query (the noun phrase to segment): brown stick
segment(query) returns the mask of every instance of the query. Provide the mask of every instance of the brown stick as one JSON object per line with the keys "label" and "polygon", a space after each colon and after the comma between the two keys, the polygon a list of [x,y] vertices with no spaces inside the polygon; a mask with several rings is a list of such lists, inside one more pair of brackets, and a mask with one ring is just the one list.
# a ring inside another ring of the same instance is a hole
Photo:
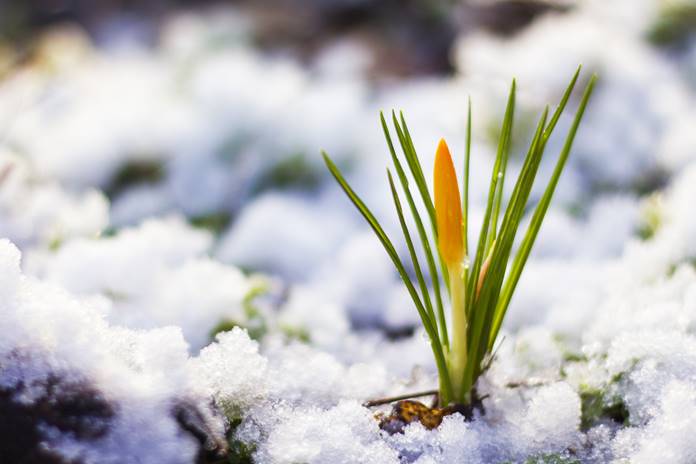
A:
{"label": "brown stick", "polygon": [[406,394],[398,396],[385,398],[380,399],[370,400],[364,403],[363,402],[363,406],[368,408],[382,405],[391,403],[397,401],[413,398],[421,397],[425,396],[438,395],[438,390],[428,390],[430,391],[418,392],[419,393]]}

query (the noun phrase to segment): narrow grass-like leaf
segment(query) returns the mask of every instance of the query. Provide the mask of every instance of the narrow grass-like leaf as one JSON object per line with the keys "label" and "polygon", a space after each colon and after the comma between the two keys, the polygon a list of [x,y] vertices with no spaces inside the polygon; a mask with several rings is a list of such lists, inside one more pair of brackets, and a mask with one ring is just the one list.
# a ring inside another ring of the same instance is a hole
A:
{"label": "narrow grass-like leaf", "polygon": [[[529,162],[518,178],[501,226],[501,232],[491,256],[490,269],[482,285],[480,306],[485,309],[480,312],[481,325],[477,322],[477,327],[481,327],[481,331],[476,334],[478,346],[471,348],[476,350],[477,355],[482,359],[487,351],[489,334],[499,294],[508,264],[510,254],[520,222],[524,214],[525,208],[543,155],[542,138],[542,131],[547,119],[548,107],[540,119],[528,156]],[[473,380],[479,375],[481,367],[480,363],[473,365]]]}
{"label": "narrow grass-like leaf", "polygon": [[387,170],[388,179],[395,207],[401,228],[403,233],[416,275],[417,280],[425,303],[426,312],[431,324],[437,328],[437,323],[430,300],[428,288],[423,277],[420,265],[407,224],[404,217],[400,200],[394,184],[391,172]]}
{"label": "narrow grass-like leaf", "polygon": [[504,184],[510,149],[511,145],[513,125],[513,119],[515,107],[515,97],[516,82],[514,79],[512,83],[512,89],[509,98],[498,148],[502,153],[501,160],[501,164],[497,175],[498,177],[496,188],[494,195],[493,214],[491,222],[490,231],[488,236],[487,253],[490,252],[490,248],[495,240],[498,223],[498,218],[502,202]]}
{"label": "narrow grass-like leaf", "polygon": [[421,217],[418,211],[409,187],[409,183],[402,165],[397,156],[386,121],[382,112],[380,112],[380,119],[392,160],[408,203],[417,228],[428,266],[437,307],[437,313],[439,321],[439,325],[440,338],[447,350],[449,347],[449,339],[442,298],[439,278],[430,243]]}
{"label": "narrow grass-like leaf", "polygon": [[[486,256],[489,245],[488,237],[490,230],[491,217],[494,205],[494,199],[499,176],[498,177],[503,155],[503,150],[499,149],[495,160],[489,189],[488,198],[483,221],[480,232],[476,253],[467,291],[467,305],[470,314],[473,310],[473,304],[476,297],[476,290],[482,264]],[[515,84],[513,80],[505,113],[505,121],[512,117],[515,95]],[[505,130],[511,126],[503,122],[503,132],[499,146],[503,144],[502,139],[506,137]]]}
{"label": "narrow grass-like leaf", "polygon": [[375,217],[369,209],[348,184],[337,167],[326,153],[322,152],[326,166],[349,198],[374,231],[395,266],[413,301],[430,341],[441,380],[442,393],[447,402],[451,396],[451,383],[444,352],[437,335],[437,329],[433,326],[421,301],[417,291],[413,285],[392,243]]}
{"label": "narrow grass-like leaf", "polygon": [[[462,187],[462,206],[463,210],[462,219],[463,217],[462,232],[465,252],[467,256],[469,255],[468,240],[468,223],[469,189],[470,164],[471,148],[471,134],[472,126],[471,97],[468,98],[467,115],[466,138],[466,147],[464,163]],[[464,271],[468,271],[468,266],[466,266]]]}
{"label": "narrow grass-like leaf", "polygon": [[490,339],[489,348],[494,343],[513,294],[541,226],[543,220],[568,157],[581,120],[596,82],[596,76],[593,74],[585,90],[581,101],[550,180],[540,201],[536,208],[529,226],[515,258],[510,273],[501,293],[500,299],[496,310]]}
{"label": "narrow grass-like leaf", "polygon": [[488,273],[484,279],[480,294],[472,303],[471,317],[469,337],[470,343],[469,353],[473,361],[468,364],[464,376],[464,388],[470,388],[475,381],[481,368],[480,363],[487,349],[491,323],[498,296],[497,290],[501,285],[507,266],[507,261],[521,217],[539,165],[542,153],[538,148],[549,111],[545,111],[540,119],[529,150],[514,188],[501,225],[501,232],[492,254]]}
{"label": "narrow grass-like leaf", "polygon": [[435,214],[434,205],[427,186],[420,163],[416,154],[412,140],[410,140],[410,135],[406,135],[406,133],[401,126],[395,112],[392,110],[392,117],[394,126],[412,176],[416,184],[431,221],[431,225],[436,238],[438,236],[437,231],[437,224],[435,218]]}
{"label": "narrow grass-like leaf", "polygon": [[[466,145],[463,173],[462,188],[462,233],[465,256],[464,258],[465,262],[463,268],[463,284],[465,291],[465,302],[467,298],[466,291],[468,291],[468,286],[470,270],[470,253],[468,241],[468,222],[469,200],[469,186],[470,168],[471,146],[471,127],[472,122],[471,105],[471,99],[469,96],[467,107]],[[469,306],[465,304],[464,310],[468,319],[469,315]]]}
{"label": "narrow grass-like leaf", "polygon": [[[428,213],[430,220],[434,239],[436,244],[439,237],[433,201],[428,189],[421,166],[407,127],[402,128],[400,123],[396,116],[396,112],[392,110],[392,121],[394,126],[410,171],[419,191],[423,203]],[[448,270],[438,250],[438,259],[440,266],[440,270],[448,292],[449,292],[449,279]],[[401,113],[401,119],[404,123],[406,121]]]}
{"label": "narrow grass-like leaf", "polygon": [[565,91],[550,121],[545,130],[543,135],[544,141],[548,140],[558,121],[567,104],[578,79],[582,66],[580,65],[577,69]]}
{"label": "narrow grass-like leaf", "polygon": [[[580,72],[581,67],[579,66],[566,89],[551,119],[541,135],[540,141],[535,135],[531,143],[530,151],[527,156],[531,153],[532,149],[536,149],[540,150],[540,156],[542,156],[547,142],[569,100]],[[491,347],[494,342],[494,337],[491,337],[489,344]],[[524,170],[519,174],[519,178],[521,178],[525,175]],[[527,204],[525,199],[525,205],[519,207],[523,208]],[[507,206],[510,208],[511,204]],[[520,226],[517,224],[516,228]]]}
{"label": "narrow grass-like leaf", "polygon": [[[408,145],[410,153],[411,153],[415,161],[415,165],[418,171],[419,176],[425,183],[425,178],[423,173],[421,164],[416,152],[414,144],[407,125],[405,119],[404,115],[401,110],[399,113],[400,116],[401,126],[404,136],[404,138]],[[429,194],[427,187],[425,192]]]}

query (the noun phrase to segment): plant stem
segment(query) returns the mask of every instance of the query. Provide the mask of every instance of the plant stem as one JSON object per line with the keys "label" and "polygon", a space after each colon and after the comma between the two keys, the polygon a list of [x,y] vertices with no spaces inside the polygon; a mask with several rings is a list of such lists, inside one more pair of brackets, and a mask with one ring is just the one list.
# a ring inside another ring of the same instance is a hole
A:
{"label": "plant stem", "polygon": [[462,385],[464,378],[464,373],[467,361],[467,321],[465,303],[465,288],[460,269],[457,268],[460,266],[455,264],[450,267],[449,271],[451,295],[451,305],[453,328],[451,344],[452,349],[449,353],[450,376],[451,378],[453,399],[459,403],[463,403],[463,390]]}
{"label": "plant stem", "polygon": [[426,391],[400,395],[386,398],[382,398],[368,401],[362,404],[363,406],[368,408],[382,405],[391,403],[396,401],[427,396],[431,396],[438,395],[439,391],[437,390],[430,390]]}

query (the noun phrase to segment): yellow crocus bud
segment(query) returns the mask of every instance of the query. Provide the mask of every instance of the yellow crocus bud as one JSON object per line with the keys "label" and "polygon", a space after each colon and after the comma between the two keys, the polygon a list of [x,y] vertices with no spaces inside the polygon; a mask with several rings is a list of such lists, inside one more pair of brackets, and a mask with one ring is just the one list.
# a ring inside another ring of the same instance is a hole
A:
{"label": "yellow crocus bud", "polygon": [[454,166],[450,152],[445,140],[441,138],[437,148],[434,166],[434,198],[436,218],[438,233],[438,246],[441,255],[448,267],[461,264],[464,254],[462,232],[462,214],[459,190]]}

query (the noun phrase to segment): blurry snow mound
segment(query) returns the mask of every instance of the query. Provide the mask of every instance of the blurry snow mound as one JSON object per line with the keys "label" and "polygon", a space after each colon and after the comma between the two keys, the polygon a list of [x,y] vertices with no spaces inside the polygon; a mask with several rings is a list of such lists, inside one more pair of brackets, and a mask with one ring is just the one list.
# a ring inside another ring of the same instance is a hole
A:
{"label": "blurry snow mound", "polygon": [[137,227],[123,229],[114,236],[98,239],[78,239],[67,242],[56,251],[30,255],[28,267],[34,274],[56,283],[83,297],[99,298],[107,304],[109,321],[126,327],[147,329],[172,325],[180,327],[188,343],[195,351],[209,343],[211,330],[222,321],[228,318],[242,324],[247,319],[242,307],[244,299],[254,284],[236,268],[211,260],[206,254],[212,243],[212,238],[208,232],[193,228],[176,216],[158,220],[150,220]]}
{"label": "blurry snow mound", "polygon": [[397,452],[389,447],[380,437],[380,433],[377,423],[368,410],[353,402],[343,402],[327,411],[312,409],[301,411],[281,408],[276,412],[279,420],[255,455],[260,464],[278,464],[304,462],[311,464],[327,463],[348,464],[356,463],[377,464],[395,464],[399,462]]}
{"label": "blurry snow mound", "polygon": [[72,237],[96,236],[108,225],[108,203],[103,194],[95,190],[90,190],[80,194],[74,194],[67,191],[55,180],[40,176],[30,162],[3,149],[0,143],[0,236],[11,239],[21,247],[38,246],[54,246]]}
{"label": "blurry snow mound", "polygon": [[224,424],[209,407],[209,402],[189,368],[187,346],[178,328],[171,327],[142,332],[108,326],[102,314],[79,302],[59,287],[37,281],[20,273],[18,250],[6,240],[0,243],[0,293],[2,297],[0,323],[0,408],[3,414],[0,454],[10,462],[93,462],[194,463],[202,444],[197,441],[193,427],[206,426],[213,440],[221,440]]}
{"label": "blurry snow mound", "polygon": [[[368,126],[368,87],[362,78],[364,55],[359,46],[348,41],[334,49],[354,62],[352,78],[336,79],[337,68],[345,71],[346,60],[337,63],[325,58],[317,62],[317,74],[303,68],[297,60],[260,54],[248,45],[251,33],[247,18],[232,9],[224,9],[204,18],[185,15],[173,18],[163,26],[161,45],[154,49],[129,39],[126,47],[116,37],[107,49],[95,49],[83,33],[70,29],[58,30],[39,41],[36,62],[13,73],[0,84],[0,124],[3,128],[3,142],[25,154],[41,175],[80,190],[96,187],[106,190],[116,201],[117,209],[112,218],[117,225],[133,224],[153,213],[161,214],[178,209],[191,216],[233,212],[278,174],[303,189],[324,171],[318,152],[323,148],[342,160],[356,151],[356,141]],[[288,157],[305,171],[292,179],[293,166],[288,167]],[[326,116],[326,107],[341,118]],[[149,175],[137,177],[144,166]]]}
{"label": "blurry snow mound", "polygon": [[[50,278],[74,292],[86,292],[102,290],[125,297],[149,291],[154,277],[161,269],[182,264],[194,256],[202,256],[210,246],[213,239],[208,233],[188,226],[181,218],[172,217],[165,219],[150,219],[138,227],[122,229],[116,236],[97,239],[77,239],[64,244],[54,253],[37,256],[36,268],[33,272],[42,277]],[[90,272],[98,268],[101,272]]]}
{"label": "blurry snow mound", "polygon": [[410,425],[403,434],[390,436],[380,431],[370,412],[353,401],[344,400],[332,407],[323,410],[315,407],[292,407],[282,404],[265,411],[253,412],[255,420],[243,424],[239,436],[249,441],[264,436],[254,457],[261,463],[290,463],[299,461],[313,463],[358,463],[397,463],[402,462],[443,463],[463,461],[477,463],[500,462],[507,459],[519,460],[531,455],[561,453],[569,446],[579,444],[580,436],[577,430],[580,418],[580,402],[578,396],[568,385],[560,383],[540,389],[529,401],[506,401],[505,418],[490,423],[481,418],[467,424],[459,414],[446,417],[439,429],[427,431],[418,423]]}
{"label": "blurry snow mound", "polygon": [[235,328],[231,331],[221,333],[217,335],[215,342],[202,349],[199,356],[192,361],[193,368],[201,382],[209,391],[212,396],[218,399],[223,407],[228,409],[228,413],[239,414],[240,410],[247,409],[266,395],[267,360],[258,353],[258,344],[250,339],[242,329]]}
{"label": "blurry snow mound", "polygon": [[[367,327],[385,323],[392,326],[407,326],[417,321],[417,313],[411,309],[409,301],[403,299],[390,312],[390,303],[394,293],[401,294],[400,290],[405,291],[393,268],[391,261],[372,231],[363,231],[354,234],[340,246],[330,259],[325,259],[322,266],[314,272],[311,282],[312,287],[321,289],[326,298],[337,303],[346,308],[354,325],[358,327]],[[403,316],[397,312],[401,309],[409,315]]]}
{"label": "blurry snow mound", "polygon": [[321,263],[333,256],[339,243],[346,238],[353,228],[353,222],[341,211],[336,209],[334,204],[316,197],[312,199],[275,193],[268,193],[258,198],[249,204],[233,226],[222,238],[216,254],[222,261],[257,270],[277,273],[286,278],[295,280],[308,277]]}
{"label": "blurry snow mound", "polygon": [[344,308],[324,297],[312,288],[296,285],[291,289],[287,299],[279,310],[278,317],[279,324],[289,327],[300,327],[305,329],[313,345],[328,349],[334,349],[341,346],[342,342],[350,332],[350,326]]}
{"label": "blurry snow mound", "polygon": [[696,243],[693,239],[696,233],[696,216],[692,215],[693,205],[693,199],[696,192],[696,166],[690,166],[681,172],[672,182],[656,199],[651,207],[655,222],[653,234],[649,241],[641,242],[632,241],[628,243],[620,266],[628,278],[636,279],[640,282],[650,282],[672,272],[675,266],[692,261],[696,255]]}
{"label": "blurry snow mound", "polygon": [[[694,98],[677,70],[667,58],[643,39],[660,2],[651,0],[634,2],[587,2],[576,5],[572,12],[564,14],[547,14],[511,40],[480,34],[463,37],[457,48],[457,63],[466,78],[475,81],[480,78],[507,81],[514,75],[526,93],[535,97],[537,107],[560,96],[578,63],[582,63],[586,72],[591,71],[599,75],[598,86],[578,137],[570,163],[593,182],[630,186],[645,182],[644,177],[659,167],[678,168],[680,159],[693,158],[695,152],[684,147],[682,126],[685,115],[693,114]],[[558,132],[568,125],[569,117],[565,117]],[[549,151],[557,152],[560,147],[552,142]]]}
{"label": "blurry snow mound", "polygon": [[621,256],[625,243],[633,237],[638,221],[639,209],[637,200],[631,196],[615,194],[601,196],[592,204],[584,218],[575,218],[566,212],[559,209],[551,210],[545,219],[536,243],[534,250],[535,255],[543,258],[547,256],[559,259],[572,257],[581,259],[586,261]]}
{"label": "blurry snow mound", "polygon": [[696,424],[696,415],[690,413],[696,406],[696,387],[683,382],[674,381],[661,391],[662,395],[657,402],[659,416],[642,429],[637,428],[622,430],[614,443],[614,448],[618,456],[624,456],[632,462],[642,464],[664,461],[687,464],[696,458],[696,444],[689,438],[690,432]]}

